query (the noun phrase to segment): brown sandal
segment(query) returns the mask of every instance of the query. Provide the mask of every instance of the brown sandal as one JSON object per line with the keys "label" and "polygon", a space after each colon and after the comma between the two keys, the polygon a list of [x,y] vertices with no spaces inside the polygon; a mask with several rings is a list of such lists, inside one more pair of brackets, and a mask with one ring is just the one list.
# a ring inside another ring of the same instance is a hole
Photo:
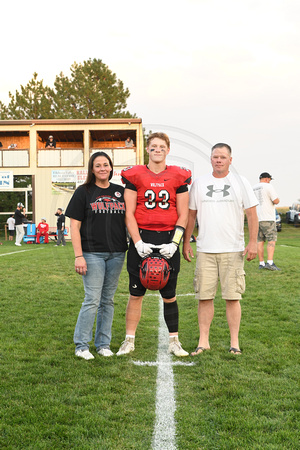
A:
{"label": "brown sandal", "polygon": [[[206,348],[202,347],[201,348],[200,346],[196,348],[194,352],[191,353],[191,356],[196,356],[203,353],[203,352],[207,350]],[[200,350],[202,351],[199,351]]]}
{"label": "brown sandal", "polygon": [[236,354],[236,355],[241,354],[242,354],[241,350],[233,347],[232,346],[229,350],[229,353]]}

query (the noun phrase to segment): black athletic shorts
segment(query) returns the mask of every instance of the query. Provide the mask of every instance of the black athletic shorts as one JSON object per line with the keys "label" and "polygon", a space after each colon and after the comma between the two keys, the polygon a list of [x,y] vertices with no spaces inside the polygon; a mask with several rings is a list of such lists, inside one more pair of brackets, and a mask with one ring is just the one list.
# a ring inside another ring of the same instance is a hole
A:
{"label": "black athletic shorts", "polygon": [[[141,262],[141,258],[136,250],[132,240],[130,240],[129,249],[127,255],[127,268],[129,275],[129,290],[131,295],[138,296],[144,296],[146,289],[141,283],[139,277],[139,267]],[[172,268],[169,280],[166,286],[160,290],[161,297],[168,299],[173,298],[176,294],[176,290],[178,274],[180,270],[180,253],[178,248],[173,257],[168,260]],[[160,232],[140,229],[140,234],[143,242],[158,245],[166,243],[170,243],[174,233],[174,230],[170,231],[164,231]]]}

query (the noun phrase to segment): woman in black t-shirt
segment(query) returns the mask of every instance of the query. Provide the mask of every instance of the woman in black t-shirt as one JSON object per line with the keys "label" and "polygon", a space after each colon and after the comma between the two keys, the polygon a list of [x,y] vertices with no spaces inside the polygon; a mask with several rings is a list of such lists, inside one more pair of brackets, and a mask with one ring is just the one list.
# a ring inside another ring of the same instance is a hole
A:
{"label": "woman in black t-shirt", "polygon": [[75,352],[76,356],[86,359],[95,359],[89,349],[89,343],[92,339],[94,322],[97,314],[95,338],[95,345],[97,353],[102,356],[112,356],[114,352],[110,351],[111,332],[114,308],[113,300],[124,261],[127,248],[125,221],[124,187],[115,184],[110,182],[113,174],[113,164],[110,157],[105,152],[96,152],[91,157],[89,161],[87,178],[84,184],[77,188],[67,207],[65,215],[70,217],[72,242],[75,255],[75,269],[78,274],[82,275],[85,293],[85,297],[78,318],[74,334]]}

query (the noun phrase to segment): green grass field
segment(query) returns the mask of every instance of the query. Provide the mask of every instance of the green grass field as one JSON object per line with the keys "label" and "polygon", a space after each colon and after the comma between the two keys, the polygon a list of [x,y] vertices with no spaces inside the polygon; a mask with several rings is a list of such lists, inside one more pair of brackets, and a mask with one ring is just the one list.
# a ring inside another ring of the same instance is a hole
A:
{"label": "green grass field", "polygon": [[[157,366],[135,366],[132,361],[156,361],[157,355],[159,297],[155,294],[147,294],[144,301],[142,318],[137,332],[136,349],[130,356],[105,358],[97,356],[92,342],[91,350],[96,357],[91,362],[76,358],[74,354],[73,333],[83,296],[82,280],[73,270],[74,259],[71,242],[64,248],[55,248],[53,242],[47,245],[23,245],[19,248],[12,243],[4,240],[0,250],[1,343],[0,350],[1,384],[1,422],[0,447],[10,449],[151,449],[154,428]],[[225,305],[218,294],[215,303],[215,316],[212,324],[210,338],[211,350],[196,358],[188,357],[183,361],[195,362],[195,366],[173,366],[176,398],[176,441],[178,449],[299,449],[299,275],[300,229],[283,224],[283,231],[279,233],[274,262],[283,270],[279,272],[259,271],[257,260],[245,264],[247,289],[242,302],[242,320],[240,334],[241,356],[229,355],[229,334],[225,314]],[[197,304],[193,294],[193,280],[194,262],[189,264],[182,259],[182,268],[178,284],[178,300],[180,312],[180,339],[184,348],[190,352],[194,350],[198,341]],[[127,272],[124,267],[115,299],[115,311],[111,349],[116,352],[125,335],[125,312],[128,296]]]}

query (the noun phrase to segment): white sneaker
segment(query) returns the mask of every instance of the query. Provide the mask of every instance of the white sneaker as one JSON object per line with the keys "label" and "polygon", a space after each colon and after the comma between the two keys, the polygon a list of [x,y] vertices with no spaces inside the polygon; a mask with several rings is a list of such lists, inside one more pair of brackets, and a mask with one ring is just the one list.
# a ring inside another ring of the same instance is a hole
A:
{"label": "white sneaker", "polygon": [[17,243],[14,244],[17,246],[21,246],[21,244]]}
{"label": "white sneaker", "polygon": [[121,345],[119,350],[116,354],[117,356],[124,355],[125,355],[133,351],[134,351],[135,347],[134,346],[134,338],[126,338]]}
{"label": "white sneaker", "polygon": [[75,351],[75,355],[78,357],[80,357],[86,360],[90,360],[95,358],[94,357],[90,352],[88,349],[84,350],[83,350],[80,349]]}
{"label": "white sneaker", "polygon": [[97,353],[102,356],[107,357],[113,356],[115,354],[108,348],[101,348]]}
{"label": "white sneaker", "polygon": [[183,349],[180,342],[179,341],[178,336],[174,336],[170,338],[169,347],[168,351],[170,352],[168,353],[173,353],[175,356],[180,357],[188,356],[190,354],[184,350]]}

